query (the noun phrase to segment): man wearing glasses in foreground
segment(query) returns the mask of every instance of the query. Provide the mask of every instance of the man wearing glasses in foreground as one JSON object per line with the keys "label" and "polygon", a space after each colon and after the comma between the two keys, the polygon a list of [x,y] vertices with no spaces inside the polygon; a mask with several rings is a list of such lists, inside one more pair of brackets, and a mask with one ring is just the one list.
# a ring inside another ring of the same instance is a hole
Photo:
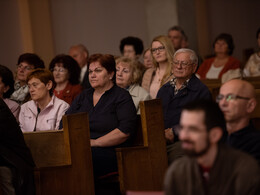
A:
{"label": "man wearing glasses in foreground", "polygon": [[195,52],[190,49],[183,48],[176,51],[173,57],[172,71],[174,78],[160,88],[156,97],[162,100],[164,118],[165,132],[165,136],[167,140],[168,144],[167,148],[168,158],[169,163],[182,155],[180,144],[178,141],[178,136],[173,133],[173,126],[178,125],[182,109],[184,105],[192,101],[200,99],[211,99],[211,95],[208,89],[194,74],[197,68],[198,62],[198,58]]}
{"label": "man wearing glasses in foreground", "polygon": [[235,79],[227,82],[221,86],[219,95],[217,96],[216,100],[225,117],[227,130],[229,135],[227,139],[227,144],[235,148],[246,152],[255,157],[260,165],[260,132],[256,130],[252,123],[250,120],[250,115],[254,110],[257,103],[255,97],[255,91],[253,86],[249,82],[241,80]]}

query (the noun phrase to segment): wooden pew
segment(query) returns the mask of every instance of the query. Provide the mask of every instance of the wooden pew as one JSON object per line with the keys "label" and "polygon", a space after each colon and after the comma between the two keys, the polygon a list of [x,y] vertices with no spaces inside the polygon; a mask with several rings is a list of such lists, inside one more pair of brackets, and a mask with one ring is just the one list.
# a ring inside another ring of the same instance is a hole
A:
{"label": "wooden pew", "polygon": [[90,144],[89,125],[87,113],[79,113],[77,114],[63,116],[63,130],[55,131],[47,131],[24,133],[25,140],[32,153],[36,165],[35,172],[35,179],[37,195],[55,195],[59,194],[74,195],[86,194],[90,195],[94,195],[94,185],[91,150]]}
{"label": "wooden pew", "polygon": [[260,77],[246,77],[242,79],[245,80],[249,82],[253,85],[255,89],[260,89]]}
{"label": "wooden pew", "polygon": [[221,86],[221,80],[219,79],[204,79],[206,80],[201,80],[209,89],[212,95],[213,100],[215,101],[216,97],[219,93],[219,90]]}
{"label": "wooden pew", "polygon": [[162,109],[161,100],[157,99],[140,102],[141,117],[142,127],[143,145],[134,147],[122,148],[116,148],[117,154],[120,188],[123,195],[128,190],[136,190],[140,191],[144,190],[148,191],[155,191],[162,190],[164,175],[168,165],[167,155],[166,148],[166,143],[164,135],[164,127],[163,114]]}

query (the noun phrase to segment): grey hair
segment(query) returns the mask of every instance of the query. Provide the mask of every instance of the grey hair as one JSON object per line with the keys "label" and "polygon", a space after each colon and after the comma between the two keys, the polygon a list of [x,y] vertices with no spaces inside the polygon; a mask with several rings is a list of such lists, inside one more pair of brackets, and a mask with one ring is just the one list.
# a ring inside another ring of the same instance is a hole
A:
{"label": "grey hair", "polygon": [[192,50],[187,48],[180,48],[182,49],[178,49],[174,54],[173,58],[175,59],[175,56],[179,53],[190,53],[190,58],[191,62],[197,65],[198,63],[198,58],[196,53],[194,53],[196,52]]}

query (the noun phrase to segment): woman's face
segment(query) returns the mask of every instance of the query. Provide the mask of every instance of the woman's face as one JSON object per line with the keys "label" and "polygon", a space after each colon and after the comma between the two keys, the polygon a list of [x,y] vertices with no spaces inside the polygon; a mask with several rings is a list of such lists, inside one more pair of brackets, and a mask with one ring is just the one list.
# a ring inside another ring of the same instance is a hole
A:
{"label": "woman's face", "polygon": [[131,83],[132,75],[132,71],[130,67],[130,64],[129,63],[119,62],[116,66],[116,84],[121,87],[124,88],[128,87]]}
{"label": "woman's face", "polygon": [[49,81],[46,85],[37,78],[34,77],[28,81],[29,92],[32,99],[33,100],[37,102],[44,100],[46,98],[50,97],[49,91],[51,90],[53,84],[52,81]]}
{"label": "woman's face", "polygon": [[61,84],[67,82],[69,79],[69,74],[68,69],[64,68],[62,63],[56,63],[54,67],[53,72],[54,79],[57,84]]}
{"label": "woman's face", "polygon": [[143,59],[144,61],[144,65],[146,69],[153,67],[152,57],[151,52],[150,50],[147,50],[144,55]]}
{"label": "woman's face", "polygon": [[25,82],[27,78],[27,76],[34,68],[34,66],[29,64],[25,62],[21,62],[17,67],[17,80],[19,80],[21,82]]}
{"label": "woman's face", "polygon": [[113,81],[112,80],[114,73],[108,73],[108,72],[97,60],[96,62],[92,62],[89,66],[89,81],[91,85],[94,89],[103,88],[105,88],[106,85],[111,84],[109,83]]}
{"label": "woman's face", "polygon": [[159,63],[166,62],[167,60],[166,52],[166,48],[158,41],[154,41],[152,44],[152,50],[151,48],[152,54],[157,63]]}
{"label": "woman's face", "polygon": [[0,77],[0,98],[3,98],[3,94],[7,92],[9,90],[9,86],[6,86],[2,81],[2,77]]}
{"label": "woman's face", "polygon": [[226,41],[222,40],[217,40],[215,44],[215,48],[214,46],[215,52],[217,54],[228,54],[228,43],[227,45]]}

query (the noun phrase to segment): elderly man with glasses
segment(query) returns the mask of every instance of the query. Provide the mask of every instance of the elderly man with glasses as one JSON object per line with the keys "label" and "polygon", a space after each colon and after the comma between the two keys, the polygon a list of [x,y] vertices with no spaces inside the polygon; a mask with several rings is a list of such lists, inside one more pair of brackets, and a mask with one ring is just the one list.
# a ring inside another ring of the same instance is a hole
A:
{"label": "elderly man with glasses", "polygon": [[243,151],[248,153],[254,157],[255,157],[259,164],[260,162],[260,132],[256,130],[254,126],[250,120],[250,115],[254,110],[257,103],[255,97],[255,90],[253,86],[249,82],[241,80],[236,79],[227,82],[221,86],[219,95],[216,98],[220,108],[224,114],[226,122],[227,130],[229,135],[227,140],[227,144],[235,148]]}
{"label": "elderly man with glasses", "polygon": [[200,99],[211,99],[211,95],[208,89],[195,75],[196,70],[198,65],[198,58],[195,52],[190,49],[183,48],[176,51],[173,57],[172,72],[174,76],[170,81],[161,87],[156,97],[162,100],[164,116],[165,132],[165,136],[167,140],[168,144],[167,148],[169,163],[182,155],[179,142],[178,141],[178,136],[173,133],[174,126],[178,125],[181,113],[182,107],[186,104],[192,101]]}

